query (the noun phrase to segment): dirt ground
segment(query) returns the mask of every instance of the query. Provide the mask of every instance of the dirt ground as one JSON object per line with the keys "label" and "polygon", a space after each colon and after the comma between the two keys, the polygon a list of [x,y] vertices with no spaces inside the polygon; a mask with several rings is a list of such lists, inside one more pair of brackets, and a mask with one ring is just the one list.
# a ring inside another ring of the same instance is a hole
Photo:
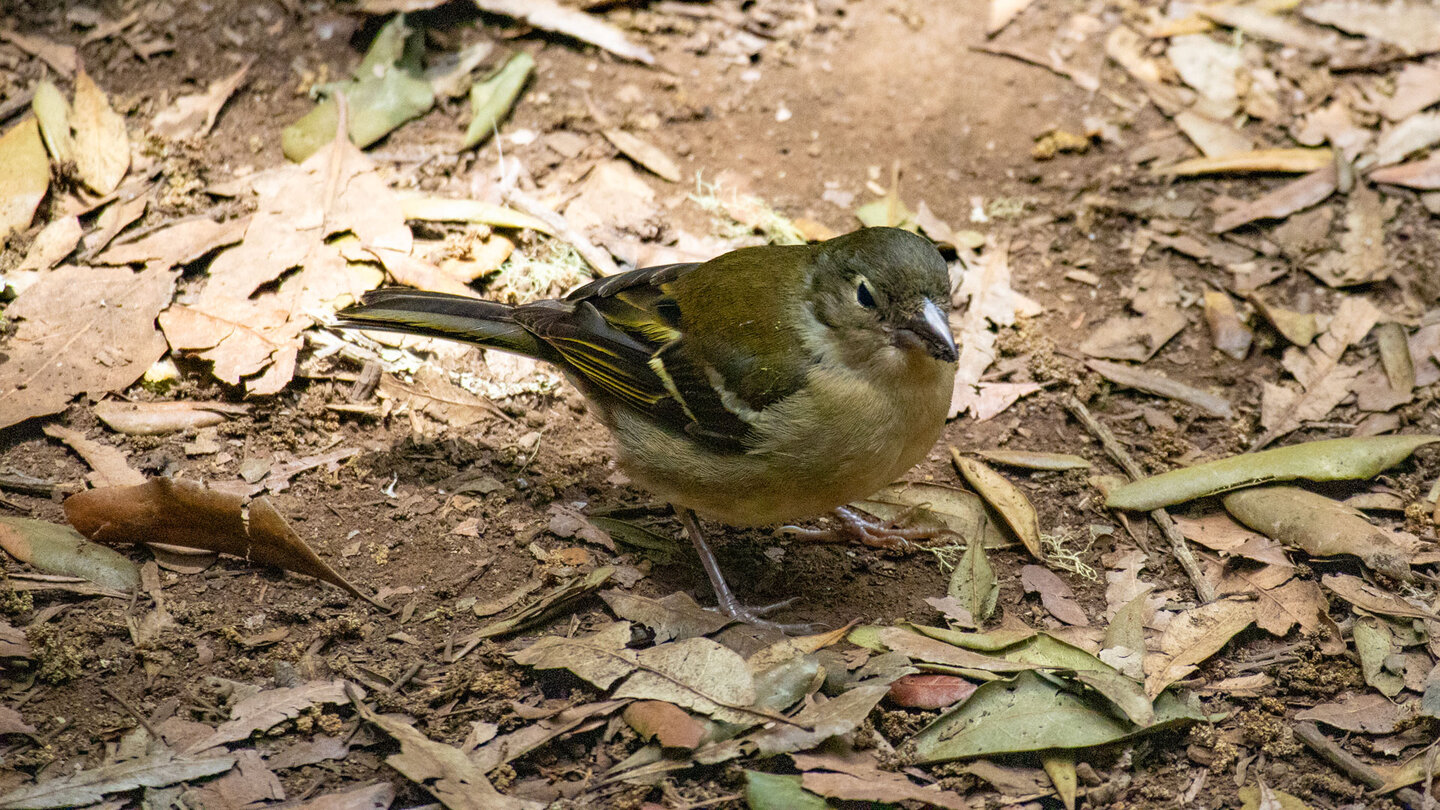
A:
{"label": "dirt ground", "polygon": [[[589,110],[596,107],[677,157],[686,181],[668,185],[649,175],[664,218],[644,246],[712,228],[710,216],[688,199],[694,177],[723,178],[793,219],[810,219],[842,233],[856,226],[853,210],[900,171],[900,198],[1008,246],[1013,287],[1044,306],[1044,313],[1000,332],[1000,356],[1046,387],[984,422],[961,415],[909,480],[961,485],[949,449],[1002,448],[1078,454],[1109,474],[1117,470],[1090,433],[1066,413],[1061,398],[1075,392],[1150,472],[1245,450],[1259,428],[1261,387],[1281,378],[1282,339],[1264,329],[1243,361],[1216,352],[1199,313],[1144,368],[1230,399],[1232,419],[1104,382],[1075,349],[1103,319],[1124,313],[1136,266],[1137,215],[1094,201],[1193,203],[1200,217],[1218,195],[1249,199],[1284,182],[1268,174],[1175,181],[1134,165],[1131,152],[1166,133],[1166,117],[1153,107],[1131,112],[1037,65],[982,52],[987,4],[868,0],[614,4],[604,17],[656,52],[655,67],[618,60],[583,44],[451,5],[412,18],[451,48],[483,37],[536,55],[538,71],[505,127],[542,134],[530,144],[503,137],[457,159],[449,149],[464,102],[447,102],[370,150],[414,188],[456,197],[484,186],[501,150],[542,182],[579,171],[545,145],[548,132],[585,134],[584,163],[607,150]],[[389,614],[316,580],[225,558],[199,572],[159,571],[173,627],[137,647],[135,601],[0,590],[0,608],[16,626],[34,626],[35,666],[0,677],[0,697],[39,731],[0,737],[0,794],[27,779],[96,764],[136,725],[179,718],[212,726],[224,721],[232,682],[267,687],[341,677],[366,686],[381,711],[407,714],[428,737],[458,745],[480,720],[511,732],[545,711],[595,700],[599,692],[565,671],[523,668],[505,655],[545,635],[583,633],[612,619],[594,596],[517,635],[487,641],[458,662],[449,659],[457,642],[488,621],[468,609],[538,578],[548,585],[604,561],[634,567],[633,593],[656,598],[684,590],[705,606],[714,600],[692,556],[656,563],[624,546],[616,553],[553,532],[555,504],[640,521],[666,537],[681,537],[679,523],[613,470],[604,433],[571,392],[510,397],[478,425],[417,436],[410,420],[340,413],[360,365],[333,357],[211,432],[220,452],[196,453],[196,431],[154,437],[122,436],[105,429],[82,396],[57,421],[124,452],[141,473],[207,481],[235,478],[248,459],[283,462],[345,447],[359,450],[341,464],[300,473],[270,500],[303,538],[343,576],[395,609]],[[143,121],[176,95],[204,86],[253,56],[251,76],[201,143],[150,143],[163,182],[197,188],[282,163],[280,130],[312,107],[300,83],[348,72],[382,21],[339,4],[241,1],[166,4],[164,30],[174,48],[143,60],[114,37],[82,45],[79,54],[120,111]],[[1199,694],[1214,723],[1082,751],[1082,806],[1240,808],[1239,786],[1259,780],[1319,807],[1396,807],[1298,744],[1290,727],[1298,711],[1364,686],[1356,656],[1323,654],[1315,637],[1277,638],[1251,627],[1189,677],[1195,687],[1261,671],[1273,678],[1254,694]],[[944,596],[949,578],[933,555],[794,541],[772,530],[710,526],[722,566],[749,603],[800,597],[775,618],[826,626],[939,622],[927,598]],[[574,807],[743,808],[743,760],[675,771],[662,786],[599,785],[596,776],[635,749],[634,735],[603,724],[520,757],[490,776],[504,792]],[[1194,591],[1152,522],[1107,511],[1084,471],[1014,475],[1042,525],[1099,575],[1061,574],[1092,618],[1106,613],[1105,576],[1121,541],[1148,548],[1146,574],[1180,611],[1196,604]],[[395,786],[394,807],[427,806],[432,794],[382,763],[397,748],[342,705],[316,709],[251,741],[270,756],[321,731],[350,740],[347,754],[274,771],[283,792],[242,806],[280,806],[379,779]],[[3,511],[63,524],[62,495],[83,487],[89,468],[32,420],[0,432],[0,469],[60,485],[53,493],[5,491]],[[1432,259],[1440,250],[1434,219],[1409,195],[1390,224],[1391,278],[1364,291],[1380,309],[1433,308],[1440,289]],[[1059,626],[1018,580],[1029,555],[1014,545],[990,553],[999,583],[999,625]],[[1005,41],[1039,54],[1075,12],[1111,25],[1120,9],[1039,1],[1006,29]],[[1289,271],[1268,289],[1291,310],[1332,313],[1341,297],[1282,256],[1263,256]],[[132,400],[244,400],[244,391],[215,382],[203,362],[180,358],[182,380],[164,393],[132,387]],[[1172,274],[1191,301],[1230,280],[1217,266],[1151,245],[1142,262]],[[1054,795],[1021,799],[951,765],[926,770],[979,806],[1060,807]],[[1089,118],[1122,123],[1118,141],[1095,139],[1084,152],[1034,159],[1035,138],[1055,129],[1084,133]],[[64,4],[23,4],[6,16],[17,31],[78,43]],[[197,214],[224,219],[248,204],[192,191],[170,195],[141,225]],[[1440,454],[1424,450],[1380,479],[1390,491],[1418,499],[1440,474]],[[694,46],[718,17],[762,32],[753,54]],[[866,727],[896,745],[939,713],[886,706]],[[1440,433],[1440,413],[1426,393],[1397,412],[1406,433]],[[1363,415],[1347,404],[1297,438],[1346,436]],[[774,637],[734,625],[717,638],[745,653]],[[31,59],[4,66],[7,93],[27,86],[40,71]],[[1354,562],[1313,561],[1319,572],[1359,572]],[[180,801],[178,793],[149,789],[152,808]],[[205,280],[194,267],[179,282],[182,296]],[[1022,754],[1001,761],[1033,772],[1040,760]],[[13,268],[26,246],[10,244],[3,261]],[[1214,511],[1214,500],[1178,510],[1181,515]],[[1072,270],[1094,275],[1094,285],[1065,279]],[[1433,541],[1434,524],[1408,528]]]}

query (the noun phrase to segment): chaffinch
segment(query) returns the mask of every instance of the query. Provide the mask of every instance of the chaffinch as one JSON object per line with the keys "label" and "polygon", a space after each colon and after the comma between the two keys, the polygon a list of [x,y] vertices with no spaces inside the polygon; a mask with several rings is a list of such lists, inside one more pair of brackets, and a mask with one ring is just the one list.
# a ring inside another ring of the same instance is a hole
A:
{"label": "chaffinch", "polygon": [[563,298],[515,306],[446,294],[397,288],[380,289],[339,313],[340,325],[446,338],[545,360],[561,369],[613,435],[621,468],[634,482],[671,502],[691,538],[725,615],[774,627],[736,599],[706,541],[694,514],[739,526],[767,525],[817,515],[868,495],[892,482],[925,456],[942,431],[951,395],[958,351],[948,324],[950,289],[946,264],[930,241],[904,230],[875,226],[813,245],[745,247],[706,261],[637,269],[589,282]]}

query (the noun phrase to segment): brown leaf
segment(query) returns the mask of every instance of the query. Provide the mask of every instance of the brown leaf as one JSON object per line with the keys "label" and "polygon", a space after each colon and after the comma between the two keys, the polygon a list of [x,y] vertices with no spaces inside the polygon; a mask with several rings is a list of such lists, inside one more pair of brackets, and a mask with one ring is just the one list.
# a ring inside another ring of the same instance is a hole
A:
{"label": "brown leaf", "polygon": [[638,670],[615,689],[613,698],[635,698],[670,702],[725,722],[744,723],[764,722],[775,719],[768,712],[749,708],[755,701],[754,679],[744,661],[736,652],[706,638],[689,638],[660,645],[637,652]]}
{"label": "brown leaf", "polygon": [[1222,397],[1193,387],[1154,372],[1150,372],[1140,368],[1101,360],[1087,360],[1086,365],[1107,379],[1120,385],[1175,400],[1192,406],[1212,417],[1227,419],[1234,415],[1230,402]]}
{"label": "brown leaf", "polygon": [[[63,216],[52,221],[43,228],[32,243],[23,260],[14,272],[39,271],[48,270],[72,253],[79,244],[83,231],[77,216]],[[0,213],[0,222],[4,215]]]}
{"label": "brown leaf", "polygon": [[1084,627],[1089,625],[1089,620],[1084,611],[1074,599],[1074,592],[1067,583],[1052,571],[1044,567],[1033,565],[1024,565],[1021,571],[1021,585],[1027,593],[1038,593],[1045,608],[1056,618],[1070,625]]}
{"label": "brown leaf", "polygon": [[622,153],[664,180],[674,183],[679,182],[681,178],[680,169],[672,159],[660,149],[652,144],[624,130],[611,128],[603,130],[602,134]]}
{"label": "brown leaf", "polygon": [[393,803],[395,796],[395,787],[386,781],[375,784],[356,788],[340,792],[321,795],[293,806],[293,810],[387,810]]}
{"label": "brown leaf", "polygon": [[130,560],[112,550],[88,541],[69,527],[27,518],[0,516],[0,547],[21,562],[28,563],[43,573],[79,577],[106,588],[121,590],[133,590],[140,585],[139,568]]}
{"label": "brown leaf", "polygon": [[240,496],[219,493],[192,482],[156,478],[141,486],[95,489],[73,495],[63,504],[68,521],[87,537],[107,544],[157,542],[224,553],[265,565],[271,565],[326,581],[364,599],[364,595],[322,560],[304,542],[263,496],[247,504]]}
{"label": "brown leaf", "polygon": [[250,221],[248,216],[217,223],[207,218],[188,219],[173,223],[133,241],[112,245],[93,260],[101,264],[130,264],[155,262],[166,268],[188,264],[220,247],[240,241]]}
{"label": "brown leaf", "polygon": [[233,73],[212,83],[207,91],[197,94],[181,96],[174,101],[170,107],[156,114],[152,122],[152,130],[164,138],[181,139],[206,136],[214,125],[220,111],[232,95],[243,83],[252,63],[248,61]]}
{"label": "brown leaf", "polygon": [[1240,522],[1286,545],[1301,549],[1312,556],[1325,557],[1343,554],[1358,556],[1368,567],[1399,579],[1409,579],[1409,553],[1398,545],[1387,533],[1372,524],[1359,513],[1323,496],[1296,487],[1280,486],[1263,486],[1228,493],[1223,499],[1226,510]]}
{"label": "brown leaf", "polygon": [[116,400],[107,400],[96,404],[93,409],[96,416],[112,430],[129,435],[161,435],[188,429],[196,429],[223,423],[233,415],[243,415],[249,411],[249,405],[220,402],[187,401],[165,402],[127,402]]}
{"label": "brown leaf", "polygon": [[1324,167],[1305,176],[1280,187],[1252,201],[1243,204],[1217,217],[1211,228],[1213,233],[1222,233],[1260,219],[1279,219],[1322,202],[1337,189],[1337,174],[1333,165]]}
{"label": "brown leaf", "polygon": [[88,268],[64,266],[46,274],[8,306],[5,317],[19,321],[19,329],[8,341],[6,362],[0,365],[0,399],[7,403],[0,418],[0,429],[32,417],[59,412],[78,393],[101,394],[129,386],[166,352],[165,339],[155,330],[154,319],[170,297],[174,278],[164,270],[148,270],[137,274],[126,268]]}
{"label": "brown leaf", "polygon": [[1440,152],[1436,152],[1424,159],[1394,166],[1390,166],[1374,170],[1367,176],[1374,182],[1408,187],[1423,190],[1440,189]]}
{"label": "brown leaf", "polygon": [[1036,511],[1021,489],[980,461],[962,456],[952,446],[951,451],[952,461],[966,481],[1002,518],[1034,558],[1044,560],[1044,555]]}
{"label": "brown leaf", "polygon": [[260,691],[235,703],[230,712],[231,719],[218,727],[211,734],[188,745],[183,752],[187,754],[194,754],[219,745],[245,739],[254,732],[267,730],[287,719],[292,719],[313,705],[347,703],[352,700],[346,693],[346,682],[342,680],[308,682],[295,686]]}
{"label": "brown leaf", "polygon": [[702,609],[687,593],[677,592],[657,600],[619,590],[608,590],[600,593],[601,597],[617,616],[649,627],[656,635],[656,642],[660,643],[673,639],[682,639],[710,635],[731,624],[733,620],[715,611]]}
{"label": "brown leaf", "polygon": [[89,188],[102,195],[109,194],[117,189],[130,166],[130,147],[124,118],[113,110],[104,92],[93,81],[82,67],[76,75],[71,121],[74,132],[76,170],[79,177]]}
{"label": "brown leaf", "polygon": [[1301,173],[1314,172],[1333,164],[1333,156],[1330,149],[1292,148],[1278,148],[1231,154],[1220,157],[1205,157],[1193,159],[1155,170],[1157,174],[1180,176],[1264,172]]}
{"label": "brown leaf", "polygon": [[626,707],[622,714],[623,719],[644,740],[653,739],[665,748],[680,748],[692,750],[698,747],[704,739],[705,726],[688,713],[673,704],[661,701],[637,701]]}
{"label": "brown leaf", "polygon": [[1370,734],[1385,734],[1394,733],[1405,723],[1414,717],[1413,705],[1399,706],[1379,694],[1367,693],[1348,695],[1340,702],[1320,704],[1300,712],[1294,717],[1298,721],[1317,721],[1346,731]]}
{"label": "brown leaf", "polygon": [[1300,391],[1267,382],[1262,388],[1261,421],[1266,430],[1250,448],[1256,450],[1297,429],[1306,421],[1322,420],[1351,393],[1351,386],[1361,369],[1340,362],[1347,348],[1365,337],[1379,320],[1381,312],[1365,299],[1351,296],[1342,300],[1327,331],[1316,340],[1315,345],[1305,349],[1292,347],[1285,352],[1282,363],[1300,385]]}
{"label": "brown leaf", "polygon": [[1125,291],[1131,299],[1131,306],[1141,317],[1117,316],[1106,320],[1092,330],[1078,348],[1090,356],[1115,360],[1146,361],[1186,326],[1186,319],[1180,308],[1179,287],[1173,275],[1167,271],[1147,267],[1138,272],[1131,287]]}
{"label": "brown leaf", "polygon": [[976,690],[976,686],[965,679],[956,676],[935,674],[916,674],[903,676],[891,682],[888,697],[894,703],[899,706],[929,710],[944,708],[965,699]]}
{"label": "brown leaf", "polygon": [[145,476],[130,466],[125,454],[118,449],[86,438],[83,433],[54,424],[48,424],[43,427],[45,434],[61,441],[70,446],[94,471],[89,478],[90,484],[98,488],[142,485],[146,480]]}
{"label": "brown leaf", "polygon": [[1362,610],[1372,613],[1416,619],[1440,621],[1440,617],[1433,611],[1414,605],[1395,594],[1384,591],[1370,585],[1358,577],[1342,574],[1330,574],[1321,578],[1323,586]]}
{"label": "brown leaf", "polygon": [[545,636],[526,648],[512,654],[512,658],[519,664],[540,669],[565,668],[602,690],[610,688],[616,681],[634,672],[637,667],[636,652],[626,649],[631,639],[630,622],[620,621],[603,626],[595,632],[575,637]]}
{"label": "brown leaf", "polygon": [[0,136],[0,239],[6,239],[12,231],[23,230],[30,226],[34,213],[49,188],[50,168],[45,148],[41,140],[39,128],[34,118],[27,118]]}
{"label": "brown leaf", "polygon": [[24,52],[40,59],[62,76],[67,77],[74,75],[79,66],[78,52],[75,47],[59,43],[39,35],[28,35],[12,30],[0,28],[0,39],[9,42]]}
{"label": "brown leaf", "polygon": [[486,770],[475,763],[457,748],[427,738],[410,724],[389,716],[377,714],[358,700],[355,707],[361,717],[395,739],[400,745],[400,752],[386,757],[386,763],[410,780],[426,789],[449,810],[540,810],[542,803],[499,794],[486,775]]}
{"label": "brown leaf", "polygon": [[802,775],[802,783],[805,789],[821,795],[846,801],[877,802],[891,804],[909,800],[928,806],[947,808],[951,810],[968,810],[971,806],[964,798],[950,791],[941,790],[934,786],[921,787],[894,773],[880,771],[875,778],[864,778],[842,773],[826,773],[808,772]]}
{"label": "brown leaf", "polygon": [[248,749],[235,752],[236,763],[234,768],[217,779],[204,784],[195,791],[195,802],[208,809],[221,810],[243,810],[274,801],[284,801],[286,795],[278,777],[269,769],[258,751]]}
{"label": "brown leaf", "polygon": [[1348,195],[1344,222],[1347,230],[1341,237],[1339,251],[1327,254],[1318,261],[1305,263],[1305,268],[1327,285],[1334,287],[1345,287],[1382,281],[1390,275],[1392,264],[1388,259],[1385,241],[1385,225],[1395,215],[1399,200],[1383,201],[1380,194],[1362,182]]}
{"label": "brown leaf", "polygon": [[1193,672],[1203,662],[1226,645],[1234,636],[1254,622],[1254,608],[1250,603],[1227,600],[1220,600],[1178,614],[1170,620],[1160,639],[1160,648],[1147,657],[1145,664],[1146,678],[1146,693],[1152,700],[1169,685]]}
{"label": "brown leaf", "polygon": [[1236,360],[1243,360],[1247,355],[1253,340],[1253,335],[1240,319],[1231,297],[1222,291],[1206,290],[1204,294],[1204,315],[1216,349]]}

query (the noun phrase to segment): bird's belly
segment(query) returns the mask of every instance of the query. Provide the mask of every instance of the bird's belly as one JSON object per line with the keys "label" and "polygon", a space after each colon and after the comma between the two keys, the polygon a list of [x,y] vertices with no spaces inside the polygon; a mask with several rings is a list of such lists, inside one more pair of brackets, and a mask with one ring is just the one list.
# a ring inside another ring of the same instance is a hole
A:
{"label": "bird's belly", "polygon": [[925,457],[941,432],[949,402],[949,384],[906,387],[877,400],[873,391],[849,391],[844,384],[812,394],[802,394],[771,407],[756,428],[764,438],[751,453],[720,454],[704,451],[694,441],[660,429],[645,420],[618,413],[611,416],[622,468],[637,484],[678,505],[688,507],[709,518],[735,525],[768,525],[817,515],[872,493],[896,479]]}

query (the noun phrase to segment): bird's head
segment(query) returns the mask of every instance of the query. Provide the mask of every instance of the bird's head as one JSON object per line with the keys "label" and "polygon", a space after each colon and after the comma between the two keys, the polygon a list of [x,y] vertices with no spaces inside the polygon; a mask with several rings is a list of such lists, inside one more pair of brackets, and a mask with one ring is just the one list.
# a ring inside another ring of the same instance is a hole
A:
{"label": "bird's head", "polygon": [[950,288],[947,266],[935,247],[922,236],[897,228],[874,227],[862,229],[817,245],[812,288],[815,317],[829,329],[847,362],[856,365],[883,361],[888,357],[908,363],[923,357],[954,364],[959,354],[949,326]]}

